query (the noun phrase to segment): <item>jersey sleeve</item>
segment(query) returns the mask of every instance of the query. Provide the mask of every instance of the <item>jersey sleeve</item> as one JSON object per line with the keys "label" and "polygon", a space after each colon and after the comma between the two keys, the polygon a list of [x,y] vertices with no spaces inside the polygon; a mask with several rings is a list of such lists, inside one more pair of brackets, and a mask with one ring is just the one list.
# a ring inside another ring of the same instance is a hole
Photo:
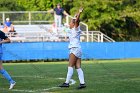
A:
{"label": "jersey sleeve", "polygon": [[1,39],[5,39],[8,38],[5,34],[4,32],[0,31],[0,37]]}
{"label": "jersey sleeve", "polygon": [[64,11],[64,10],[65,9],[61,8],[63,14]]}

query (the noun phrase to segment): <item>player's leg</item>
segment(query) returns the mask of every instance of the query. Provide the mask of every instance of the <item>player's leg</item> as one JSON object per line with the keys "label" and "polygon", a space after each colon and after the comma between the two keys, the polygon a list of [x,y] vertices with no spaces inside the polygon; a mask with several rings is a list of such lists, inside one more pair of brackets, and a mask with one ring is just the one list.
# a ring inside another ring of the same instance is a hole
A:
{"label": "player's leg", "polygon": [[59,16],[59,21],[58,24],[60,28],[62,24],[62,16]]}
{"label": "player's leg", "polygon": [[69,57],[69,62],[67,75],[65,83],[64,83],[58,87],[69,87],[69,82],[73,74],[73,68],[75,65],[77,59],[75,55],[72,53],[71,53]]}
{"label": "player's leg", "polygon": [[9,32],[14,32],[14,26],[12,26],[14,25],[10,26],[10,28]]}
{"label": "player's leg", "polygon": [[8,89],[12,89],[14,86],[16,82],[14,81],[8,73],[2,66],[2,61],[0,59],[0,72],[3,76],[4,77],[10,82],[10,88]]}
{"label": "player's leg", "polygon": [[3,32],[7,33],[8,31],[8,27],[4,27],[3,30]]}
{"label": "player's leg", "polygon": [[75,55],[72,53],[71,52],[69,59],[68,71],[66,81],[65,83],[69,83],[70,80],[73,74],[73,68],[75,65],[77,59]]}
{"label": "player's leg", "polygon": [[79,80],[80,81],[80,85],[79,85],[78,89],[81,89],[86,87],[85,83],[83,69],[82,71],[81,64],[81,58],[78,58],[76,63],[76,67],[75,67],[77,71]]}
{"label": "player's leg", "polygon": [[57,15],[54,15],[55,22],[55,26],[58,27],[58,19]]}

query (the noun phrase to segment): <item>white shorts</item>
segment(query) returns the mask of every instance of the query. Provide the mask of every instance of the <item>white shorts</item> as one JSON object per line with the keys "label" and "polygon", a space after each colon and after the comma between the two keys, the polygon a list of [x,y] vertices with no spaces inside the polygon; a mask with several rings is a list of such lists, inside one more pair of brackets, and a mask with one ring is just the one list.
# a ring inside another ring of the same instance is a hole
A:
{"label": "white shorts", "polygon": [[81,58],[82,54],[81,48],[73,47],[75,48],[70,48],[69,51],[70,49],[70,54],[73,53],[76,57]]}

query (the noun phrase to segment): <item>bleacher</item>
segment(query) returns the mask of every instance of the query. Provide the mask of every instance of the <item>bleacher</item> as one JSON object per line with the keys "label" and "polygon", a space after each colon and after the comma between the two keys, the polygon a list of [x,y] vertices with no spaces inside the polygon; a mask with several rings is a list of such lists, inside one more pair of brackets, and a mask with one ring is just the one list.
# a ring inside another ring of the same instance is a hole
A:
{"label": "bleacher", "polygon": [[62,28],[64,27],[58,29],[58,33],[54,33],[49,30],[51,30],[51,26],[50,24],[48,25],[14,25],[15,31],[17,32],[13,33],[14,32],[10,33],[7,33],[8,37],[10,38],[12,42],[27,42],[42,41],[66,41],[66,34],[63,30]]}
{"label": "bleacher", "polygon": [[[9,32],[11,33],[6,33],[13,43],[14,42],[25,42],[48,41],[65,41],[69,40],[67,38],[66,32],[65,32],[63,27],[59,28],[58,29],[57,33],[54,33],[50,31],[52,23],[54,22],[53,20],[54,17],[46,11],[6,11],[4,12],[0,12],[1,16],[2,14],[2,18],[1,22],[5,23],[5,18],[7,17],[11,18],[14,25],[16,32],[14,33]],[[80,40],[86,42],[115,42],[115,41],[101,32],[99,31],[89,31],[88,29],[88,25],[82,22],[80,22],[81,29],[82,31]],[[63,21],[63,22],[68,24],[73,17],[71,16],[66,16],[66,17]],[[39,17],[42,15],[44,17]],[[20,13],[20,18],[19,16]],[[15,15],[12,15],[13,14]]]}
{"label": "bleacher", "polygon": [[[62,30],[64,30],[64,28],[63,27],[59,28],[58,29],[57,33],[50,32],[51,28],[51,27],[50,23],[49,25],[16,25],[14,26],[16,31],[15,33],[7,33],[8,37],[10,38],[12,42],[37,42],[52,41],[68,41],[66,32]],[[86,31],[82,31],[80,40],[83,41],[98,42],[115,42],[115,41],[107,36],[101,32],[99,31],[90,31],[87,33]],[[87,36],[88,34],[88,38]]]}
{"label": "bleacher", "polygon": [[46,32],[46,29],[43,28],[45,28],[50,29],[51,25],[45,25],[41,24],[43,25],[14,25],[14,27],[17,33],[18,32],[26,32],[24,31],[29,32],[27,31],[31,32],[30,31],[36,32],[37,31],[42,32]]}

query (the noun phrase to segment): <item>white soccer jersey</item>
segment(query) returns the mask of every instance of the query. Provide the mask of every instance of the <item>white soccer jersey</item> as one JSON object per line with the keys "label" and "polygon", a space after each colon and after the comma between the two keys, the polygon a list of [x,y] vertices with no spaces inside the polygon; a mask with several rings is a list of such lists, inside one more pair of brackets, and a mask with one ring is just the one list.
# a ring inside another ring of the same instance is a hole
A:
{"label": "white soccer jersey", "polygon": [[80,41],[80,36],[81,32],[80,27],[79,25],[76,29],[75,27],[71,29],[68,31],[69,41],[70,42],[68,48],[72,48],[75,47],[81,48]]}

